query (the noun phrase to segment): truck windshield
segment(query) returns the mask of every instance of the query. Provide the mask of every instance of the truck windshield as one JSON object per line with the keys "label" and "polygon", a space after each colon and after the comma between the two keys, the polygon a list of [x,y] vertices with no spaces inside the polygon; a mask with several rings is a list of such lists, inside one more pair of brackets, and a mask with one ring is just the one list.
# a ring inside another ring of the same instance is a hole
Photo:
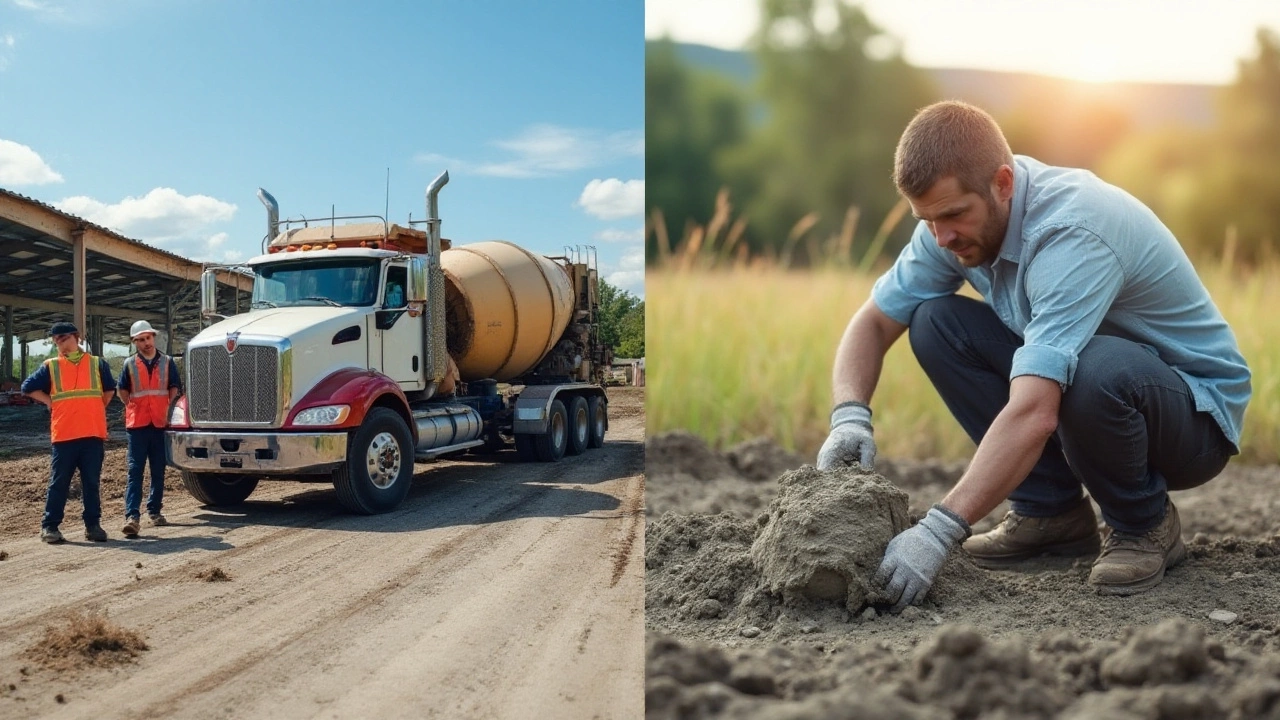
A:
{"label": "truck windshield", "polygon": [[261,265],[256,268],[253,292],[253,306],[257,308],[312,305],[371,306],[376,304],[380,263],[376,260],[339,258],[327,260],[310,259]]}

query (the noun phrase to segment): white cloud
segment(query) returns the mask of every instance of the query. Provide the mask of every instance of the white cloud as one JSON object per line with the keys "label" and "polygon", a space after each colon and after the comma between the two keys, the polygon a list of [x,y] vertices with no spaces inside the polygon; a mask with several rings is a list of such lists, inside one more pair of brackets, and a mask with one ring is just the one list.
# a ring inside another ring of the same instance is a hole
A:
{"label": "white cloud", "polygon": [[604,179],[593,179],[586,185],[576,204],[581,207],[589,214],[602,219],[609,220],[635,215],[643,214],[645,180],[629,180],[624,182],[615,178]]}
{"label": "white cloud", "polygon": [[141,198],[127,197],[118,203],[109,205],[85,196],[70,197],[54,204],[61,210],[76,215],[130,237],[145,240],[158,245],[174,241],[188,241],[198,237],[209,225],[229,220],[234,216],[238,206],[204,195],[183,196],[171,188],[155,188]]}
{"label": "white cloud", "polygon": [[645,288],[644,249],[642,245],[626,248],[615,269],[611,264],[602,268],[605,279],[609,284],[633,294],[643,300]]}
{"label": "white cloud", "polygon": [[158,246],[163,246],[164,250],[174,253],[192,260],[206,262],[231,263],[239,261],[245,258],[245,254],[241,251],[229,249],[225,246],[230,236],[225,232],[220,232],[209,236],[178,239],[162,243],[152,243]]}
{"label": "white cloud", "polygon": [[608,228],[596,233],[592,238],[598,241],[605,243],[629,243],[642,241],[644,236],[644,228],[640,227],[632,230],[625,230],[613,228]]}
{"label": "white cloud", "polygon": [[63,176],[52,170],[38,154],[28,146],[12,141],[0,139],[0,184],[11,185],[36,185],[63,182]]}
{"label": "white cloud", "polygon": [[626,157],[642,157],[644,153],[644,133],[638,130],[611,133],[543,124],[531,126],[514,138],[495,141],[491,144],[507,152],[509,158],[497,161],[473,161],[432,153],[421,153],[415,158],[422,163],[448,166],[462,172],[506,178],[533,178],[559,175],[569,172],[598,166]]}

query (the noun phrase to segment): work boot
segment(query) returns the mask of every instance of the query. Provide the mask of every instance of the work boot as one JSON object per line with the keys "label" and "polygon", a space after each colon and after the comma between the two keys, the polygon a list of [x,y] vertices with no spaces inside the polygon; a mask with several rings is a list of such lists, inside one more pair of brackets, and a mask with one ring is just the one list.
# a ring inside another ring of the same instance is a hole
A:
{"label": "work boot", "polygon": [[54,527],[42,527],[40,535],[41,540],[46,543],[51,544],[63,543],[65,540],[58,528]]}
{"label": "work boot", "polygon": [[1097,522],[1091,503],[1086,499],[1074,509],[1060,515],[1049,517],[1027,517],[1012,511],[1008,512],[1000,524],[990,531],[970,537],[962,546],[979,567],[994,569],[1006,568],[1023,561],[1044,555],[1077,556],[1097,553],[1100,545]]}
{"label": "work boot", "polygon": [[153,526],[165,526],[169,524],[166,518],[160,513],[153,513],[148,516]]}
{"label": "work boot", "polygon": [[1167,500],[1165,516],[1157,526],[1141,535],[1132,535],[1116,531],[1108,525],[1103,532],[1103,544],[1101,553],[1093,565],[1088,581],[1100,595],[1131,595],[1151,589],[1162,581],[1166,569],[1180,563],[1186,556],[1186,549],[1181,536],[1181,527],[1178,512],[1171,502]]}
{"label": "work boot", "polygon": [[85,535],[86,539],[93,542],[106,542],[108,539],[108,535],[100,525],[96,524],[91,526],[86,526]]}
{"label": "work boot", "polygon": [[133,516],[128,516],[122,530],[123,535],[128,538],[133,538],[138,535],[140,526],[140,518]]}

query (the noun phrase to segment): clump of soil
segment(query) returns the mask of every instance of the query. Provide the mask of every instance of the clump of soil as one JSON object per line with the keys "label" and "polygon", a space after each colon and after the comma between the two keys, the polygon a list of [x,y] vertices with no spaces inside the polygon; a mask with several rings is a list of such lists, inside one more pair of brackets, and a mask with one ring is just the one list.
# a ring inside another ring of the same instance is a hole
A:
{"label": "clump of soil", "polygon": [[207,582],[223,582],[230,581],[231,577],[219,567],[215,567],[198,572],[195,575],[196,578]]}
{"label": "clump of soil", "polygon": [[103,667],[132,661],[141,652],[149,649],[143,637],[134,631],[123,628],[109,621],[105,611],[89,611],[85,612],[74,612],[66,617],[62,625],[46,627],[44,636],[24,652],[24,656],[47,668],[55,670],[67,670],[89,665]]}
{"label": "clump of soil", "polygon": [[751,556],[765,589],[792,605],[799,597],[839,602],[851,612],[859,612],[879,591],[871,582],[891,538],[909,526],[907,494],[875,474],[856,468],[821,471],[809,465],[785,474],[778,481],[780,495],[771,503],[768,515],[760,517],[761,529],[751,548]]}
{"label": "clump of soil", "polygon": [[733,469],[742,477],[755,482],[771,482],[784,472],[798,468],[803,464],[803,460],[797,455],[782,448],[770,438],[760,437],[737,444],[729,449],[723,455]]}
{"label": "clump of soil", "polygon": [[657,474],[662,477],[676,477],[685,476],[694,480],[707,481],[722,477],[736,477],[737,473],[726,459],[708,447],[702,439],[688,432],[676,431],[663,434],[658,442],[646,441],[646,474]]}

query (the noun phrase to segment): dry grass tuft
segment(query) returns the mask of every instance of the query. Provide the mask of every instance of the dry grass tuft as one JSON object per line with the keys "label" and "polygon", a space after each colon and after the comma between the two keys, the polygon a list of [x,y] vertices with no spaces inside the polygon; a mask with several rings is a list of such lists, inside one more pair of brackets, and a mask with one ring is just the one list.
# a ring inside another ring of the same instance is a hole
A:
{"label": "dry grass tuft", "polygon": [[24,651],[25,657],[48,669],[62,671],[89,665],[101,667],[130,662],[141,652],[149,649],[143,637],[138,633],[121,627],[110,622],[104,610],[74,611],[65,617],[63,624],[46,626],[44,637]]}
{"label": "dry grass tuft", "polygon": [[196,573],[195,578],[210,582],[220,582],[230,581],[231,577],[219,567],[216,567]]}

